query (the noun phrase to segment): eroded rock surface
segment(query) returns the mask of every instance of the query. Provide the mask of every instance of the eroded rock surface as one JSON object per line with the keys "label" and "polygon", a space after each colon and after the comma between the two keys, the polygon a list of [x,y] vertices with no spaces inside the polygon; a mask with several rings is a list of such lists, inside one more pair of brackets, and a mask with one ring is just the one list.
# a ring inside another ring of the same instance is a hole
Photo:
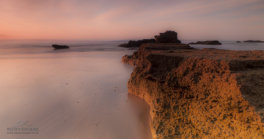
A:
{"label": "eroded rock surface", "polygon": [[149,44],[140,47],[140,49],[131,56],[124,56],[123,61],[132,65],[135,67],[128,84],[129,93],[144,99],[150,107],[152,137],[157,138],[264,138],[264,128],[260,118],[263,118],[264,82],[264,51],[234,51],[211,49],[205,49],[201,50],[193,49],[188,45],[162,44]]}

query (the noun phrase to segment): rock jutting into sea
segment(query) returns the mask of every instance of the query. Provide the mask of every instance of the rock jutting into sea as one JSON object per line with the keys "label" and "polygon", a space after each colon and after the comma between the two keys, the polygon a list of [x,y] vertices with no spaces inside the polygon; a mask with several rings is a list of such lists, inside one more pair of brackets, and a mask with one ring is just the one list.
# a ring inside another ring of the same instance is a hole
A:
{"label": "rock jutting into sea", "polygon": [[55,50],[62,49],[69,49],[70,47],[66,45],[62,45],[54,44],[52,46]]}
{"label": "rock jutting into sea", "polygon": [[222,43],[217,40],[214,40],[210,41],[201,41],[188,43],[194,45],[198,44],[205,45],[222,45]]}
{"label": "rock jutting into sea", "polygon": [[264,93],[264,51],[236,51],[212,49],[204,49],[200,50],[191,48],[189,45],[177,44],[143,44],[132,56],[123,56],[123,62],[130,64],[134,66],[134,70],[128,82],[128,86],[129,94],[137,96],[145,100],[149,104],[151,121],[150,125],[153,138],[165,139],[168,138],[232,138],[264,138],[264,129],[263,125],[264,117]]}
{"label": "rock jutting into sea", "polygon": [[178,35],[177,32],[173,31],[167,31],[163,33],[159,33],[161,34],[155,36],[155,39],[147,39],[139,40],[135,41],[131,40],[127,43],[122,44],[118,45],[121,47],[130,48],[137,48],[141,46],[142,44],[153,43],[180,43],[182,42],[178,39]]}
{"label": "rock jutting into sea", "polygon": [[258,40],[247,40],[243,42],[250,43],[264,43],[264,41]]}
{"label": "rock jutting into sea", "polygon": [[144,40],[139,40],[135,41],[131,40],[127,43],[121,44],[118,46],[128,48],[138,47],[143,44],[148,43],[155,43],[155,39],[142,39]]}

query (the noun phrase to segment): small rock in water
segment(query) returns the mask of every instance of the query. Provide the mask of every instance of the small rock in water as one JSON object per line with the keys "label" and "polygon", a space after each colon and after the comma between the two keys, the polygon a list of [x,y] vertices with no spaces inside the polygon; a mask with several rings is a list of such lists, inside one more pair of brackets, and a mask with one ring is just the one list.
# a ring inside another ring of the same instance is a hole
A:
{"label": "small rock in water", "polygon": [[52,46],[55,50],[62,49],[69,49],[70,47],[66,45],[62,45],[54,44]]}
{"label": "small rock in water", "polygon": [[201,41],[189,43],[190,44],[195,45],[196,44],[209,45],[222,45],[222,43],[217,40],[213,40],[209,41]]}
{"label": "small rock in water", "polygon": [[243,42],[250,43],[264,43],[264,41],[258,40],[247,40]]}

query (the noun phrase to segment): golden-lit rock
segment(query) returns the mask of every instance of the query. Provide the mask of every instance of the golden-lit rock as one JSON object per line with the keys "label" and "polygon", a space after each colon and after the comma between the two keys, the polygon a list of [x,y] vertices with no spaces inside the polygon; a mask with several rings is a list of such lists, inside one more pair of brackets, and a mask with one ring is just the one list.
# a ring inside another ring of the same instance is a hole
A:
{"label": "golden-lit rock", "polygon": [[165,44],[148,44],[140,47],[140,49],[131,56],[123,56],[123,62],[131,64],[135,67],[128,83],[129,93],[144,99],[150,106],[151,124],[151,130],[154,138],[264,138],[264,128],[260,118],[263,118],[264,98],[263,92],[264,88],[264,51],[234,51],[211,49],[202,49],[204,50],[192,49],[187,45]]}

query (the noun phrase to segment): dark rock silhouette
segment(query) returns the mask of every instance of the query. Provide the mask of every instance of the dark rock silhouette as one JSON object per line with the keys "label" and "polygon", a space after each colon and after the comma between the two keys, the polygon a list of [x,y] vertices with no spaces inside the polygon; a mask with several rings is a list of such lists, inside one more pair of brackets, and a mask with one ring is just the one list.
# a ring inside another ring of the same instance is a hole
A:
{"label": "dark rock silhouette", "polygon": [[62,45],[54,44],[52,46],[55,50],[62,49],[69,49],[70,47],[66,45]]}
{"label": "dark rock silhouette", "polygon": [[241,41],[236,41],[236,43],[241,43]]}
{"label": "dark rock silhouette", "polygon": [[155,36],[155,39],[157,43],[182,43],[180,42],[182,41],[178,40],[178,36],[177,32],[173,31],[167,31],[163,33],[158,34],[160,35]]}
{"label": "dark rock silhouette", "polygon": [[138,47],[143,44],[148,43],[155,43],[155,39],[142,39],[144,40],[139,40],[135,41],[131,40],[127,43],[121,44],[118,46],[128,48]]}
{"label": "dark rock silhouette", "polygon": [[258,40],[247,40],[243,42],[250,43],[264,43],[264,41]]}
{"label": "dark rock silhouette", "polygon": [[222,43],[217,40],[212,40],[208,41],[201,41],[189,43],[190,44],[194,45],[198,44],[209,45],[222,45]]}
{"label": "dark rock silhouette", "polygon": [[163,33],[159,33],[161,34],[155,36],[155,39],[147,39],[139,40],[135,41],[131,40],[127,43],[122,44],[118,45],[121,47],[130,48],[137,48],[141,46],[142,44],[151,43],[175,43],[180,44],[181,42],[178,38],[177,32],[173,31],[167,31]]}

